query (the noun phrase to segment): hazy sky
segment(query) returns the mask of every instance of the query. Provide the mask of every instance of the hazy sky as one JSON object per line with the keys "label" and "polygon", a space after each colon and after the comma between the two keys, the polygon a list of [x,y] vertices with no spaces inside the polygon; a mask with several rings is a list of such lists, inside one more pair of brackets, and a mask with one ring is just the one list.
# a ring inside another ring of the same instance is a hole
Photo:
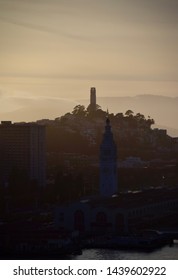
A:
{"label": "hazy sky", "polygon": [[89,94],[89,87],[96,86],[98,96],[119,96],[143,94],[153,94],[173,96],[178,96],[178,0],[172,0],[0,0],[0,95],[1,101],[0,110],[8,111],[20,108],[29,100],[48,100],[52,98],[65,98],[70,99],[87,98]]}

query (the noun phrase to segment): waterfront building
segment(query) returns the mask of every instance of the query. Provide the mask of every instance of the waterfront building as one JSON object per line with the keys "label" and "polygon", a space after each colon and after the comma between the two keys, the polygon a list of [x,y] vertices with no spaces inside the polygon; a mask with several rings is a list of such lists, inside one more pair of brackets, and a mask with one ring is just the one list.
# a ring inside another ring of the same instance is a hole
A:
{"label": "waterfront building", "polygon": [[118,197],[102,198],[99,197],[95,198],[81,199],[80,201],[65,205],[56,207],[55,220],[55,224],[57,228],[70,230],[71,231],[77,231],[81,233],[100,234],[108,234],[110,233],[115,234],[119,233],[123,234],[140,231],[146,229],[157,229],[160,227],[173,227],[177,224],[178,206],[178,189],[164,189],[152,189],[138,192],[120,193]]}
{"label": "waterfront building", "polygon": [[178,207],[178,189],[176,188],[172,189],[163,187],[155,189],[150,188],[148,190],[115,194],[118,192],[117,187],[117,157],[116,146],[114,142],[109,119],[107,117],[103,140],[100,147],[100,178],[99,195],[95,197],[90,197],[84,198],[79,201],[56,206],[55,215],[55,224],[57,228],[72,231],[77,231],[82,234],[91,234],[95,235],[100,234],[125,234],[150,228],[154,229],[160,226],[165,227],[173,226],[177,223]]}
{"label": "waterfront building", "polygon": [[12,123],[9,121],[2,121],[0,125],[0,155],[1,159],[0,168],[0,174],[1,182],[4,186],[8,186],[9,182],[10,175],[14,169],[22,171],[27,174],[29,179],[37,181],[39,186],[45,186],[45,126],[34,123]]}

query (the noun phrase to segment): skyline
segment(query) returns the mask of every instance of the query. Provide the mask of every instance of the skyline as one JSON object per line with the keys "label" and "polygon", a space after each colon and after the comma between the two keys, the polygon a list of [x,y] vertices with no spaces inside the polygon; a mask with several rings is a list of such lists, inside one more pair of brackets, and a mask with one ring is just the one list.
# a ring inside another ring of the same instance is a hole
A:
{"label": "skyline", "polygon": [[0,57],[1,64],[0,75],[0,87],[1,113],[7,113],[26,108],[30,104],[50,103],[56,99],[72,103],[75,107],[76,99],[86,98],[88,89],[92,86],[97,87],[97,97],[112,96],[133,96],[141,94],[151,94],[178,97],[178,56],[177,52],[178,42],[177,30],[178,26],[177,14],[178,10],[178,4],[176,0],[137,0],[133,1],[129,0],[84,0],[33,0],[29,1],[15,0],[0,0],[0,38],[1,42]]}

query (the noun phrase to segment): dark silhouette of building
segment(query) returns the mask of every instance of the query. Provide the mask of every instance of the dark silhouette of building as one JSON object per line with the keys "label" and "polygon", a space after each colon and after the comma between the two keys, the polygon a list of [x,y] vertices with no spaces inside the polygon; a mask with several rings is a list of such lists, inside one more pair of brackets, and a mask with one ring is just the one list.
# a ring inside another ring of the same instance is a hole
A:
{"label": "dark silhouette of building", "polygon": [[104,133],[102,142],[100,148],[100,195],[103,196],[111,196],[117,193],[117,151],[115,143],[113,139],[113,135],[111,130],[110,121],[108,117],[106,120],[105,133]]}
{"label": "dark silhouette of building", "polygon": [[57,206],[55,213],[55,223],[56,227],[73,231],[76,230],[81,233],[89,233],[95,235],[98,233],[103,235],[109,233],[129,233],[149,228],[166,227],[173,226],[177,223],[178,205],[178,192],[177,188],[166,188],[163,186],[156,189],[149,188],[149,190],[124,193],[119,193],[119,196],[114,195],[117,191],[117,159],[116,146],[114,142],[109,119],[107,118],[103,140],[100,149],[100,191],[99,196],[92,196],[81,198],[81,201],[75,201]]}
{"label": "dark silhouette of building", "polygon": [[90,109],[91,111],[95,111],[96,109],[96,88],[95,87],[91,87],[90,92]]}
{"label": "dark silhouette of building", "polygon": [[4,186],[8,186],[10,176],[13,170],[19,170],[26,173],[29,179],[37,181],[39,186],[45,186],[45,127],[34,123],[15,123],[13,124],[9,121],[3,121],[0,125],[0,156],[1,160],[0,167],[1,182]]}

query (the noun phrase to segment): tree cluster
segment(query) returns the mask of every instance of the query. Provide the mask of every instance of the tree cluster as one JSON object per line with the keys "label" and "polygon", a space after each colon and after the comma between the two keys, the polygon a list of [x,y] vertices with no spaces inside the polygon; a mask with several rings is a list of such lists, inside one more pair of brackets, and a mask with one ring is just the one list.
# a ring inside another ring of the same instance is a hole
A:
{"label": "tree cluster", "polygon": [[150,116],[146,119],[144,115],[140,113],[136,113],[134,116],[134,112],[132,110],[128,110],[124,113],[126,114],[120,113],[118,113],[114,115],[113,113],[109,114],[109,112],[103,111],[99,105],[96,105],[96,110],[92,110],[91,107],[91,103],[86,109],[84,105],[76,105],[73,110],[71,114],[77,117],[90,119],[91,118],[103,118],[107,116],[115,123],[117,122],[126,123],[130,126],[132,127],[136,127],[136,126],[149,128],[155,123],[154,119],[150,118]]}

